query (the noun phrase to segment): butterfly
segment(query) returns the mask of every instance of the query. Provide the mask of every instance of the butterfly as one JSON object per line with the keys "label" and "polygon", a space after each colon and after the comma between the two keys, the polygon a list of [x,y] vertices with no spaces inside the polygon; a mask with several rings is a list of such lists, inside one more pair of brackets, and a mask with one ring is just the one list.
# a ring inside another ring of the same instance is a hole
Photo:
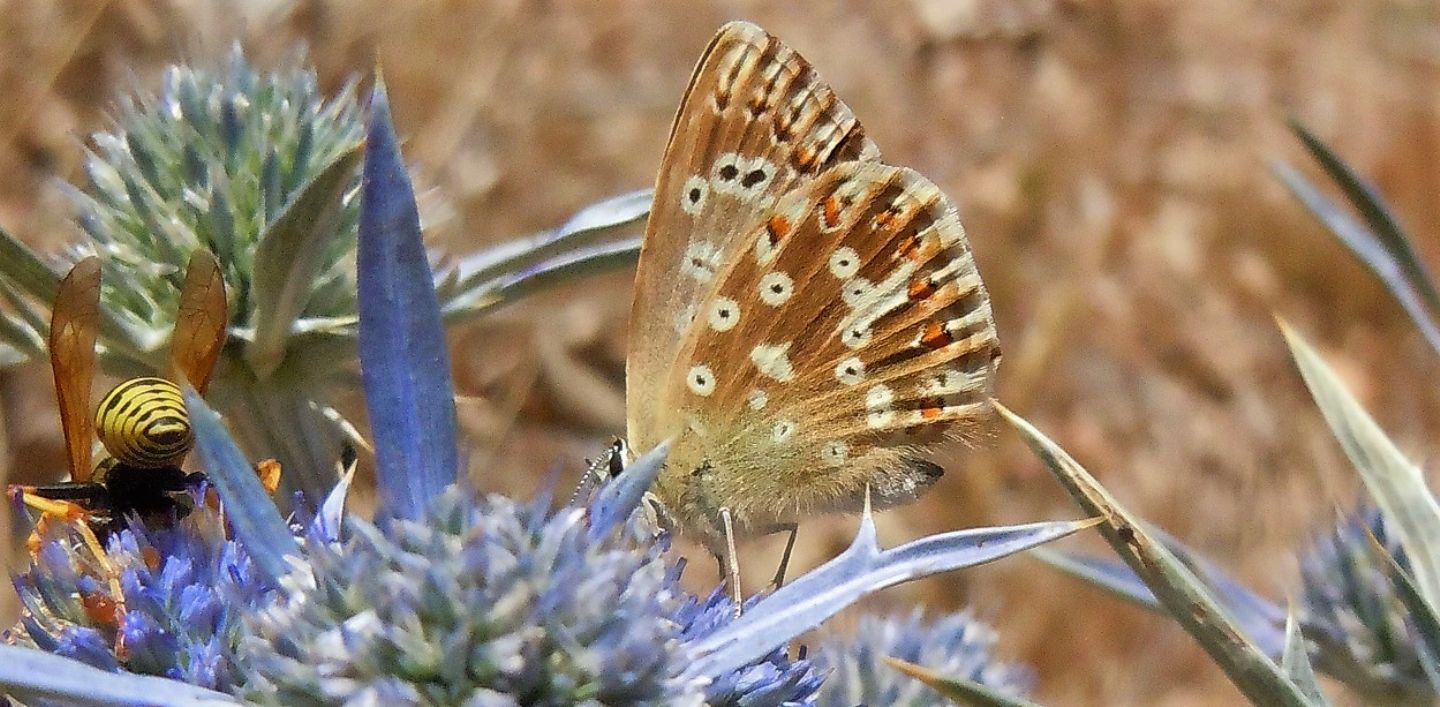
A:
{"label": "butterfly", "polygon": [[677,529],[700,540],[715,555],[739,597],[735,539],[786,531],[791,533],[774,583],[781,584],[799,519],[810,515],[897,506],[914,500],[941,478],[943,469],[923,457],[927,449],[949,438],[980,438],[992,411],[990,395],[1000,352],[991,306],[955,207],[933,183],[911,169],[886,164],[852,112],[796,51],[754,24],[732,21],[712,38],[690,80],[670,133],[639,258],[626,357],[627,438],[640,451],[670,438],[671,452],[653,490]]}

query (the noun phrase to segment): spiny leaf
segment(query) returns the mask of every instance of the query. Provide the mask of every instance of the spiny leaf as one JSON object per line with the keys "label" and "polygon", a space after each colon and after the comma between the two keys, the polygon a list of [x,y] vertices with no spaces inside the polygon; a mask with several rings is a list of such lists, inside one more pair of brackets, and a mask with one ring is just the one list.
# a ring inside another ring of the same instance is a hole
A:
{"label": "spiny leaf", "polygon": [[1189,568],[1147,532],[1140,520],[1126,510],[1080,465],[1061,448],[1020,416],[997,403],[997,409],[1066,489],[1084,512],[1102,518],[1101,534],[1137,575],[1142,578],[1163,606],[1200,644],[1243,694],[1255,704],[1302,706],[1308,704],[1303,695],[1257,645],[1250,642],[1234,623],[1219,602]]}
{"label": "spiny leaf", "polygon": [[957,704],[972,705],[979,707],[1038,707],[1037,703],[1001,692],[979,682],[956,676],[947,676],[919,665],[891,656],[885,656],[884,660],[895,669],[925,684]]}
{"label": "spiny leaf", "polygon": [[184,386],[185,405],[188,411],[206,476],[219,492],[227,520],[234,529],[235,535],[257,566],[273,583],[290,572],[288,557],[300,555],[299,547],[269,494],[261,483],[252,466],[226,430],[220,418],[190,386]]}
{"label": "spiny leaf", "polygon": [[399,148],[383,83],[378,81],[372,99],[363,175],[358,251],[359,352],[367,405],[377,454],[377,480],[385,512],[394,517],[420,518],[431,499],[456,480],[459,469],[456,415],[448,354],[433,278],[422,239],[414,193]]}
{"label": "spiny leaf", "polygon": [[686,674],[692,677],[723,674],[747,665],[868,595],[885,588],[930,575],[985,563],[1071,534],[1096,524],[1095,520],[1038,523],[964,530],[932,535],[884,552],[879,548],[872,515],[866,511],[855,539],[844,553],[764,598],[727,626],[688,646],[696,657]]}
{"label": "spiny leaf", "polygon": [[1285,633],[1286,641],[1281,663],[1281,667],[1290,679],[1309,701],[1311,705],[1318,707],[1328,707],[1328,701],[1324,695],[1310,661],[1306,642],[1302,634],[1292,606],[1288,612]]}
{"label": "spiny leaf", "polygon": [[37,704],[49,701],[66,704],[115,706],[152,705],[158,707],[195,707],[203,705],[237,705],[239,701],[227,695],[166,678],[101,670],[72,659],[15,646],[0,645],[0,703],[6,693]]}
{"label": "spiny leaf", "polygon": [[255,329],[254,340],[245,350],[246,359],[262,378],[271,374],[284,358],[287,336],[295,319],[303,312],[314,281],[324,267],[327,251],[340,232],[339,225],[346,190],[351,187],[361,152],[359,144],[331,160],[330,164],[312,178],[266,229],[256,247],[252,289],[254,304],[252,319]]}
{"label": "spiny leaf", "polygon": [[1440,606],[1440,507],[1427,485],[1420,468],[1408,460],[1345,387],[1314,349],[1283,320],[1280,326],[1303,378],[1331,429],[1385,517],[1387,529],[1392,528],[1411,562],[1420,593],[1431,607]]}

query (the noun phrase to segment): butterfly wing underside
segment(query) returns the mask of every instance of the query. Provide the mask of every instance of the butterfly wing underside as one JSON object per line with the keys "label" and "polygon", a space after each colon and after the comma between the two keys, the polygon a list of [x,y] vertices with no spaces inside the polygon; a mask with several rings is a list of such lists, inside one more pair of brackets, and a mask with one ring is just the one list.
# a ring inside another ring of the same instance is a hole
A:
{"label": "butterfly wing underside", "polygon": [[197,250],[191,257],[180,296],[175,326],[173,331],[169,361],[169,376],[177,382],[188,381],[200,394],[204,392],[224,344],[228,321],[225,287],[220,267],[214,256],[207,251]]}
{"label": "butterfly wing underside", "polygon": [[94,374],[95,348],[100,295],[101,273],[98,258],[91,256],[77,263],[60,283],[53,306],[48,342],[52,368],[71,475],[74,482],[87,482],[92,474],[92,447],[94,440],[94,423],[89,407]]}
{"label": "butterfly wing underside", "polygon": [[853,115],[799,55],[754,25],[732,23],[721,30],[699,62],[672,130],[640,259],[627,364],[630,440],[640,450],[672,435],[677,439],[655,490],[684,528],[699,529],[713,548],[718,541],[717,510],[728,508],[741,532],[761,531],[815,512],[858,509],[870,489],[880,507],[910,501],[939,476],[939,468],[920,458],[922,449],[947,436],[976,437],[986,418],[999,347],[989,301],[953,204],[929,181],[912,170],[884,164]]}
{"label": "butterfly wing underside", "polygon": [[628,435],[635,449],[648,449],[670,433],[658,401],[682,337],[728,254],[738,249],[742,231],[737,225],[757,223],[777,197],[832,165],[849,160],[878,158],[878,150],[851,112],[817,76],[810,64],[787,46],[755,25],[738,22],[724,26],[712,41],[695,70],[676,116],[662,163],[638,265],[627,355]]}
{"label": "butterfly wing underside", "polygon": [[[991,388],[1000,350],[988,298],[954,207],[938,188],[913,170],[872,162],[840,163],[779,200],[766,219],[750,227],[743,250],[730,260],[698,307],[704,318],[683,338],[661,402],[688,426],[675,454],[682,464],[710,469],[682,480],[708,509],[720,499],[748,524],[759,527],[814,513],[859,509],[868,486],[880,508],[910,501],[937,479],[941,469],[923,459],[921,450],[948,437],[976,438],[989,418]],[[737,323],[715,328],[717,312],[729,309]],[[672,499],[686,494],[668,489]]]}

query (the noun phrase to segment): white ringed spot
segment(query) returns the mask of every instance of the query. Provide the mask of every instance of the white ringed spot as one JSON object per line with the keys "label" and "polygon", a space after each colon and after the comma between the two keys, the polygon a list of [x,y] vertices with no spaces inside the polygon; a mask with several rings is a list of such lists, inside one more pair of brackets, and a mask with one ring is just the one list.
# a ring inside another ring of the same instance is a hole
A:
{"label": "white ringed spot", "polygon": [[758,157],[741,165],[741,172],[738,179],[737,196],[745,200],[750,200],[764,192],[771,182],[775,174],[775,166],[767,160]]}
{"label": "white ringed spot", "polygon": [[733,299],[726,297],[717,297],[712,301],[708,315],[708,322],[711,328],[718,332],[728,331],[736,326],[740,319],[740,310],[738,304]]}
{"label": "white ringed spot", "polygon": [[712,169],[710,181],[715,191],[726,194],[736,194],[740,188],[739,184],[746,162],[739,154],[731,152],[720,155],[716,160]]}
{"label": "white ringed spot", "polygon": [[840,362],[835,369],[835,375],[838,381],[846,385],[855,385],[863,380],[865,371],[864,363],[857,357],[850,357]]}
{"label": "white ringed spot", "polygon": [[847,280],[852,277],[858,272],[860,267],[859,256],[855,250],[847,246],[839,248],[832,254],[829,260],[829,270],[836,277],[842,280]]}
{"label": "white ringed spot", "polygon": [[708,366],[702,365],[696,365],[690,369],[687,375],[687,386],[691,392],[702,397],[707,397],[714,392],[716,384],[715,377],[712,370]]}
{"label": "white ringed spot", "polygon": [[870,297],[875,290],[874,284],[862,277],[853,277],[845,282],[842,287],[842,298],[846,304],[853,308],[859,307],[864,301]]}
{"label": "white ringed spot", "polygon": [[889,386],[882,384],[878,384],[868,389],[866,397],[866,403],[868,408],[873,409],[887,408],[894,402],[894,392]]}
{"label": "white ringed spot", "polygon": [[705,241],[696,241],[688,244],[686,251],[683,257],[680,269],[682,273],[702,283],[709,283],[714,277],[719,267],[719,249],[714,245]]}
{"label": "white ringed spot", "polygon": [[868,412],[866,417],[868,426],[873,429],[880,429],[888,426],[895,416],[893,410],[888,408],[881,410],[877,410]]}
{"label": "white ringed spot", "polygon": [[687,305],[686,309],[678,313],[672,323],[676,332],[683,335],[689,328],[695,319],[696,309],[695,304]]}
{"label": "white ringed spot", "polygon": [[697,215],[702,211],[706,202],[710,188],[707,180],[699,176],[692,176],[685,183],[682,188],[680,197],[682,210],[692,216]]}
{"label": "white ringed spot", "polygon": [[849,451],[848,446],[844,442],[838,441],[831,441],[822,447],[821,456],[822,462],[828,466],[835,467],[843,466],[848,460]]}
{"label": "white ringed spot", "polygon": [[870,329],[851,326],[845,328],[841,335],[842,343],[848,348],[854,350],[862,348],[871,340],[872,334]]}
{"label": "white ringed spot", "polygon": [[775,271],[767,274],[761,279],[758,290],[759,297],[763,303],[773,307],[781,305],[790,299],[793,294],[794,283],[791,277],[783,272]]}

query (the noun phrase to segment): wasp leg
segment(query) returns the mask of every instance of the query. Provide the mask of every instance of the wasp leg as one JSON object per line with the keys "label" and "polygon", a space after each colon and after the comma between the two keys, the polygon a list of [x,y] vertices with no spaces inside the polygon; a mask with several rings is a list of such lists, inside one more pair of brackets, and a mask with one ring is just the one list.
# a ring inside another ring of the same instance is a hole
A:
{"label": "wasp leg", "polygon": [[61,496],[73,499],[91,499],[104,496],[105,488],[97,484],[56,484],[45,486],[10,486],[12,498],[17,497],[25,505],[39,512],[40,518],[27,541],[27,548],[33,557],[39,553],[42,535],[48,521],[52,519],[68,524],[77,531],[83,544],[88,548],[106,579],[109,586],[117,615],[124,610],[118,571],[110,561],[104,547],[90,525],[91,511],[81,504],[55,496]]}
{"label": "wasp leg", "polygon": [[280,462],[275,459],[267,459],[261,461],[255,465],[256,472],[267,492],[272,495],[276,493],[280,485],[282,473],[282,468]]}

